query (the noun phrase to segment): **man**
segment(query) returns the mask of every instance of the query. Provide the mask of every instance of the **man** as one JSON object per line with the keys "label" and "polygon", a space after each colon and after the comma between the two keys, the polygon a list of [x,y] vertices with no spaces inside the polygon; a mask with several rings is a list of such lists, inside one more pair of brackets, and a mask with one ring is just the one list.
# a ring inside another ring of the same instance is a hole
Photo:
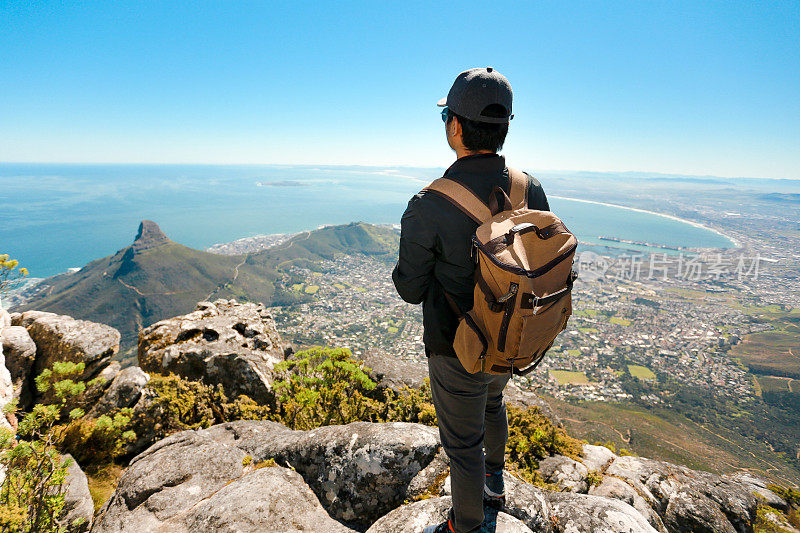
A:
{"label": "man", "polygon": [[[393,273],[393,280],[400,297],[412,304],[423,303],[425,349],[428,360],[431,389],[443,447],[450,460],[452,496],[452,509],[446,522],[425,529],[425,533],[464,532],[481,531],[484,526],[484,495],[488,506],[498,508],[504,503],[503,467],[508,428],[503,392],[510,375],[469,374],[456,357],[453,345],[458,318],[445,297],[445,293],[450,295],[462,313],[472,308],[474,264],[471,258],[471,238],[478,224],[442,196],[423,191],[411,199],[402,219],[399,259]],[[496,153],[503,147],[512,113],[512,89],[507,79],[491,67],[470,69],[459,74],[445,99],[440,100],[447,141],[458,157],[443,176],[457,181],[487,201],[495,186],[500,186],[510,195],[509,178],[504,158]],[[540,183],[529,175],[528,208],[549,211],[548,203]]]}

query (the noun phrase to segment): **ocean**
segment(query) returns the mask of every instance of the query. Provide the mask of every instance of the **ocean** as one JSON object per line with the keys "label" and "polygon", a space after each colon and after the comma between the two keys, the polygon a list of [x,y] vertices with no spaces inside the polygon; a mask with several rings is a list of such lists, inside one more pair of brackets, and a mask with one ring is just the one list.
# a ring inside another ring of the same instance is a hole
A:
{"label": "ocean", "polygon": [[[31,277],[47,277],[111,254],[133,242],[140,219],[154,219],[172,240],[198,249],[252,235],[300,232],[327,224],[340,224],[356,221],[375,223],[398,223],[410,197],[443,172],[438,168],[415,168],[272,166],[11,164],[0,164],[0,253],[8,253],[29,269]],[[601,236],[679,247],[730,247],[732,243],[720,234],[676,220],[638,211],[562,198],[542,180],[553,209],[583,243],[615,245],[597,238]]]}

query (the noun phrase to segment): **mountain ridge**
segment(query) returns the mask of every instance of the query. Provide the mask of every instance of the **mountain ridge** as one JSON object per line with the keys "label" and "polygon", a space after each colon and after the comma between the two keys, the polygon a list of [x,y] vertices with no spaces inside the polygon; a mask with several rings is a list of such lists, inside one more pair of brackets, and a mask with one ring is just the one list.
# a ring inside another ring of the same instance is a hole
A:
{"label": "mountain ridge", "polygon": [[283,268],[289,265],[307,266],[324,259],[331,259],[337,254],[365,254],[384,261],[393,261],[399,239],[394,229],[357,222],[339,226],[329,226],[299,234],[283,243],[259,252],[239,255],[222,255],[193,249],[170,240],[155,221],[142,220],[133,243],[111,255],[90,262],[75,273],[63,274],[41,281],[33,297],[12,310],[21,311],[33,309],[58,313],[108,324],[122,332],[120,356],[131,356],[141,329],[159,320],[187,312],[193,308],[196,302],[212,298],[234,298],[270,305],[275,294],[275,283],[281,277]]}

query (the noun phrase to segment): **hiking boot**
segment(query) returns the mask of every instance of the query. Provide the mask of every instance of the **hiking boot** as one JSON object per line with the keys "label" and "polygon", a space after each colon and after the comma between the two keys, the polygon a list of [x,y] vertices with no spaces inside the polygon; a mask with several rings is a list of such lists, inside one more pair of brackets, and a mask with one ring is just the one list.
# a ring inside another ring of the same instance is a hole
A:
{"label": "hiking boot", "polygon": [[450,519],[440,524],[428,526],[423,530],[423,533],[455,533],[451,526]]}
{"label": "hiking boot", "polygon": [[485,477],[484,492],[484,503],[491,508],[500,509],[505,505],[505,496],[503,474],[502,469],[500,472],[494,473],[486,473]]}

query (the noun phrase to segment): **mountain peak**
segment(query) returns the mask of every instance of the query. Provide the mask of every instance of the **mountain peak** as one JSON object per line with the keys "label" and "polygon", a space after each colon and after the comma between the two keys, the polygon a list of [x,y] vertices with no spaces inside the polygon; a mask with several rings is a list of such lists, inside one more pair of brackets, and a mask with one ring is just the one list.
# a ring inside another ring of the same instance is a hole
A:
{"label": "mountain peak", "polygon": [[149,220],[142,220],[139,226],[137,235],[133,244],[133,251],[136,253],[165,244],[170,243],[170,239],[165,235],[156,222]]}

